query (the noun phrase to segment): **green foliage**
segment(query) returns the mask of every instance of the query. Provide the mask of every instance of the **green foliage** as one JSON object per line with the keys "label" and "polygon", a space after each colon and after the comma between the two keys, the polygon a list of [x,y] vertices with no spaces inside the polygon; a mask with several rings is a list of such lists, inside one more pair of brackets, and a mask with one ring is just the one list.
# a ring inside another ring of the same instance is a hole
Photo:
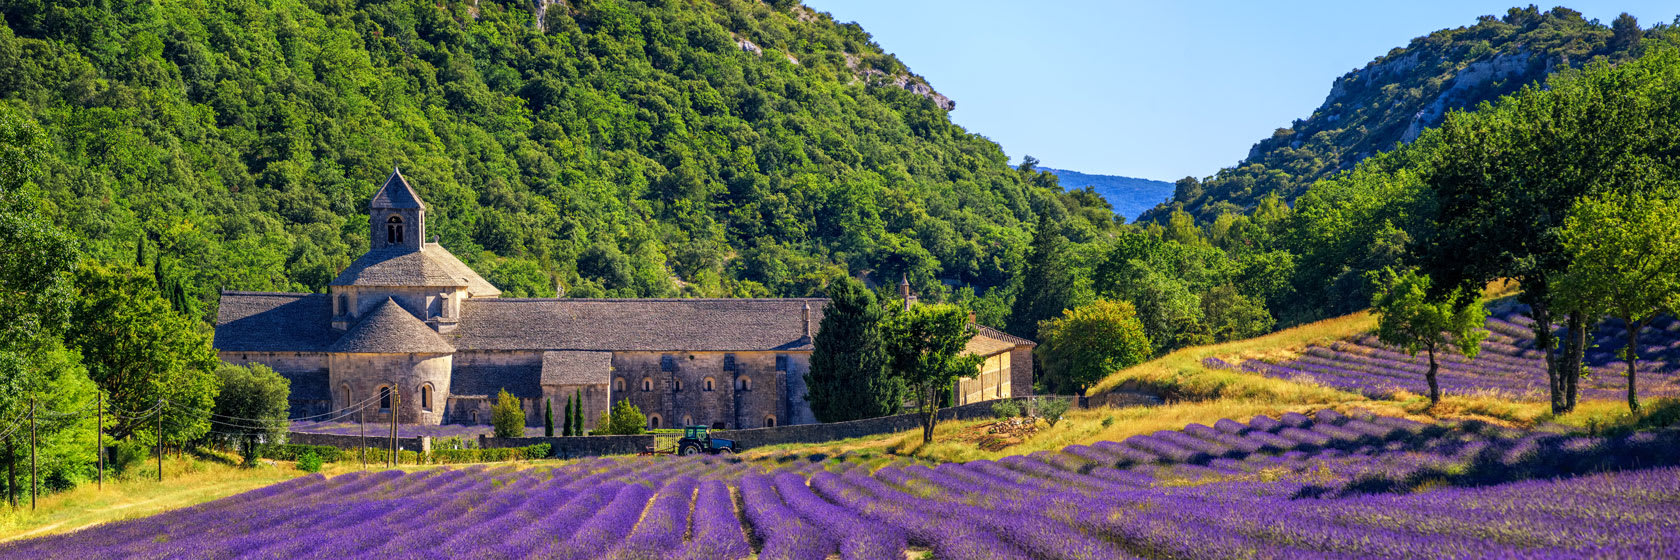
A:
{"label": "green foliage", "polygon": [[893,375],[904,383],[917,403],[918,413],[922,416],[923,442],[930,442],[941,399],[948,395],[959,377],[973,374],[984,360],[982,356],[964,354],[965,345],[978,331],[968,320],[966,310],[953,305],[923,304],[896,313],[888,319],[882,334]]}
{"label": "green foliage", "polygon": [[1431,279],[1412,270],[1397,274],[1391,270],[1385,273],[1383,288],[1371,305],[1378,318],[1377,337],[1385,343],[1397,346],[1413,356],[1420,350],[1428,353],[1431,368],[1426,373],[1432,405],[1440,402],[1440,393],[1437,377],[1436,352],[1448,347],[1454,348],[1470,359],[1479,354],[1481,341],[1487,336],[1486,324],[1487,310],[1476,297],[1455,289],[1441,297],[1431,296]]}
{"label": "green foliage", "polygon": [[552,447],[546,443],[529,446],[506,448],[444,450],[434,449],[429,455],[420,459],[429,464],[454,464],[495,462],[519,460],[538,460],[548,458]]}
{"label": "green foliage", "polygon": [[1660,312],[1680,310],[1680,241],[1673,229],[1680,222],[1680,201],[1630,189],[1613,191],[1579,200],[1565,220],[1560,241],[1570,264],[1551,280],[1555,298],[1560,305],[1581,311],[1589,317],[1611,316],[1620,319],[1627,328],[1627,343],[1623,351],[1627,367],[1629,408],[1636,413],[1640,408],[1636,380],[1639,331]]}
{"label": "green foliage", "polygon": [[885,311],[871,292],[856,280],[841,278],[829,283],[829,301],[814,339],[809,372],[805,374],[808,401],[818,422],[834,422],[886,416],[897,412],[905,396],[904,388],[900,380],[890,374],[882,332]]}
{"label": "green foliage", "polygon": [[1174,209],[1183,209],[1205,222],[1225,212],[1250,209],[1269,194],[1291,202],[1316,182],[1351,168],[1365,158],[1417,138],[1421,130],[1439,124],[1451,111],[1472,108],[1546,79],[1547,72],[1597,60],[1623,61],[1643,53],[1637,22],[1616,20],[1614,30],[1565,7],[1544,11],[1533,7],[1513,9],[1502,18],[1484,18],[1474,25],[1444,29],[1416,39],[1339,78],[1322,105],[1305,119],[1298,119],[1254,145],[1246,159],[1198,183],[1181,182],[1172,202],[1149,211],[1142,220],[1165,222]]}
{"label": "green foliage", "polygon": [[238,446],[249,465],[257,458],[259,440],[280,440],[286,433],[289,408],[289,381],[265,365],[254,363],[243,367],[223,362],[215,370],[219,388],[215,401],[214,414],[211,420],[213,430],[208,437],[213,441]]}
{"label": "green foliage", "polygon": [[[432,207],[428,230],[511,296],[551,296],[558,280],[572,296],[810,295],[833,273],[867,270],[910,273],[920,286],[950,278],[986,291],[1011,281],[1038,213],[1053,212],[1108,228],[1112,213],[1063,194],[1052,178],[1013,170],[999,146],[952,123],[937,99],[908,91],[895,83],[926,84],[861,30],[802,7],[782,9],[756,2],[571,2],[550,10],[539,28],[532,3],[399,0],[367,3],[150,3],[114,8],[99,1],[9,3],[0,32],[0,105],[54,133],[31,164],[42,170],[43,216],[88,239],[89,252],[104,262],[129,261],[141,236],[151,239],[168,281],[159,293],[184,292],[196,313],[208,312],[218,289],[319,291],[366,246],[364,202],[392,166],[399,163]],[[742,51],[737,39],[760,45],[762,53]]]}
{"label": "green foliage", "polygon": [[[544,399],[544,437],[554,437],[554,418],[551,399]],[[570,402],[568,401],[567,406],[568,410],[566,411],[568,415],[567,421],[569,422],[569,412]]]}
{"label": "green foliage", "polygon": [[1038,415],[1052,426],[1059,422],[1065,415],[1071,405],[1070,400],[1063,398],[1045,398],[1035,397],[1033,400],[1033,406],[1038,411]]}
{"label": "green foliage", "polygon": [[1122,301],[1098,300],[1092,303],[1064,311],[1060,317],[1045,321],[1039,326],[1040,340],[1035,352],[1043,366],[1043,378],[1050,391],[1061,394],[1083,394],[1085,389],[1112,372],[1146,361],[1151,356],[1152,345],[1137,317],[1136,309],[1129,303]]}
{"label": "green foliage", "polygon": [[1033,338],[1038,337],[1038,327],[1043,320],[1049,319],[1078,304],[1087,297],[1073,271],[1069,244],[1059,223],[1047,217],[1040,219],[1024,269],[1015,286],[1016,297],[1008,326],[1010,332]]}
{"label": "green foliage", "polygon": [[643,433],[646,429],[647,419],[639,409],[627,400],[620,400],[612,406],[609,411],[604,411],[598,420],[596,429],[593,433],[597,435],[635,435]]}
{"label": "green foliage", "polygon": [[991,409],[995,417],[999,419],[1007,419],[1021,416],[1022,410],[1020,406],[1013,400],[1000,400],[992,405]]}
{"label": "green foliage", "polygon": [[524,428],[526,424],[525,413],[518,398],[514,397],[504,389],[500,389],[492,408],[492,422],[494,437],[503,438],[524,437]]}
{"label": "green foliage", "polygon": [[296,465],[298,469],[304,472],[315,473],[320,471],[323,465],[323,459],[312,450],[306,452],[296,460]]}
{"label": "green foliage", "polygon": [[119,440],[139,433],[156,438],[157,423],[151,412],[162,411],[165,440],[179,445],[198,440],[210,430],[210,417],[218,390],[215,369],[218,363],[206,328],[175,312],[157,291],[153,279],[143,272],[120,265],[113,267],[89,263],[79,271],[75,281],[79,294],[73,313],[73,322],[67,341],[79,348],[89,376],[107,396],[112,418],[106,425],[106,432]]}
{"label": "green foliage", "polygon": [[567,435],[574,436],[581,436],[585,435],[584,431],[583,410],[583,400],[581,394],[581,389],[578,389],[574,398],[574,406],[572,412],[572,432]]}

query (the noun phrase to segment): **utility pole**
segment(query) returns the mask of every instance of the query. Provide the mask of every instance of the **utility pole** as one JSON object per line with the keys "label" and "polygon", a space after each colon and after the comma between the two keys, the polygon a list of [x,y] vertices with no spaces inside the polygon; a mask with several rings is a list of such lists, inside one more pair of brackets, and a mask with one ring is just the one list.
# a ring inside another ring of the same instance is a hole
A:
{"label": "utility pole", "polygon": [[163,425],[163,401],[161,398],[158,404],[157,413],[157,465],[158,467],[157,478],[160,483],[163,479],[162,474],[163,468],[162,464],[163,458],[163,442],[164,438]]}
{"label": "utility pole", "polygon": [[102,490],[103,476],[103,471],[105,464],[105,449],[103,445],[103,440],[102,393],[96,390],[96,410],[97,426],[96,433],[97,445],[96,449],[98,457],[98,488]]}
{"label": "utility pole", "polygon": [[360,430],[359,449],[362,466],[364,470],[367,468],[367,449],[366,436],[365,413],[365,405],[363,409],[358,411],[358,425]]}
{"label": "utility pole", "polygon": [[6,440],[8,462],[8,500],[12,509],[15,510],[17,506],[16,479],[15,467],[16,463],[16,456],[15,435],[8,434]]}
{"label": "utility pole", "polygon": [[391,420],[389,428],[389,443],[388,448],[389,454],[387,464],[388,467],[394,466],[396,457],[397,449],[397,406],[395,399],[397,394],[395,387],[391,387],[389,396],[391,397],[392,405],[390,410],[391,414]]}
{"label": "utility pole", "polygon": [[38,482],[37,440],[36,421],[36,403],[32,396],[30,409],[31,447],[31,509],[35,510]]}

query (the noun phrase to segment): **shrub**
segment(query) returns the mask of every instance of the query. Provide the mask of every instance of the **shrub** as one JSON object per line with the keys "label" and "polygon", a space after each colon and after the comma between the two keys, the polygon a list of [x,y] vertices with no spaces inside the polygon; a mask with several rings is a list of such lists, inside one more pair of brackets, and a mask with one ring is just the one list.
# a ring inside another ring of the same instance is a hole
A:
{"label": "shrub", "polygon": [[302,471],[312,473],[319,472],[322,467],[322,459],[312,451],[308,451],[301,457],[297,461],[297,468]]}
{"label": "shrub", "polygon": [[991,409],[995,417],[999,419],[1006,419],[1021,416],[1022,410],[1018,403],[1012,400],[1002,400],[992,405]]}
{"label": "shrub", "polygon": [[263,447],[260,454],[264,457],[277,460],[298,461],[306,454],[313,454],[323,462],[337,462],[346,457],[356,458],[356,449],[346,450],[330,446],[320,446],[297,444],[271,444]]}
{"label": "shrub", "polygon": [[110,468],[118,474],[125,472],[130,468],[145,461],[150,451],[148,447],[138,442],[127,440],[116,442],[111,448],[111,452],[109,456]]}
{"label": "shrub", "polygon": [[598,427],[593,433],[600,435],[635,435],[643,433],[647,420],[638,408],[626,401],[622,400],[613,406],[610,412],[604,413],[598,422]]}
{"label": "shrub", "polygon": [[525,424],[525,414],[518,400],[503,388],[498,394],[492,410],[492,421],[495,437],[504,438],[523,437]]}
{"label": "shrub", "polygon": [[1056,398],[1042,398],[1034,400],[1040,417],[1045,419],[1053,427],[1065,414],[1070,406],[1069,400]]}

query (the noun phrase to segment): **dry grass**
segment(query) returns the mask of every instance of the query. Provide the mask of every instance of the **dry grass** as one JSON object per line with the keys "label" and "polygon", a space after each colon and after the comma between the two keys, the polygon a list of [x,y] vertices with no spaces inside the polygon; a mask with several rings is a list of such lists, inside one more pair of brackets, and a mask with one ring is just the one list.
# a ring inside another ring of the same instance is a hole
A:
{"label": "dry grass", "polygon": [[1209,368],[1202,363],[1205,358],[1215,357],[1234,363],[1255,359],[1274,361],[1292,358],[1309,345],[1328,342],[1370,331],[1375,328],[1375,318],[1367,311],[1295,327],[1252,339],[1182,349],[1157,359],[1119,371],[1102,380],[1086,393],[1095,396],[1115,389],[1134,390],[1159,395],[1171,401],[1197,401],[1231,399],[1273,403],[1306,404],[1324,404],[1364,399],[1359,395],[1314,384],[1271,378],[1234,371]]}

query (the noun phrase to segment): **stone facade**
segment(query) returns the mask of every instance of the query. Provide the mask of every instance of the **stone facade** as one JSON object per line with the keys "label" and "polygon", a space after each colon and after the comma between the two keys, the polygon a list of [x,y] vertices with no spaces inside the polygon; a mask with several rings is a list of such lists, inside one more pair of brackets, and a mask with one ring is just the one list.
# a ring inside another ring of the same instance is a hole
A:
{"label": "stone facade", "polygon": [[[558,428],[567,398],[581,393],[585,428],[594,429],[598,418],[615,403],[628,400],[648,416],[650,429],[700,425],[733,430],[815,423],[805,396],[813,339],[826,299],[501,299],[501,292],[437,243],[425,240],[426,206],[399,172],[393,172],[369,203],[370,250],[338,275],[327,294],[223,292],[214,342],[225,362],[267,364],[292,380],[292,417],[323,421],[365,421],[429,424],[489,424],[493,400],[501,389],[520,399],[529,426],[542,426],[545,403],[554,405]],[[957,383],[958,404],[1031,394],[1031,341],[982,327],[967,351],[988,357],[980,372]],[[914,301],[906,282],[901,286],[907,306]]]}

